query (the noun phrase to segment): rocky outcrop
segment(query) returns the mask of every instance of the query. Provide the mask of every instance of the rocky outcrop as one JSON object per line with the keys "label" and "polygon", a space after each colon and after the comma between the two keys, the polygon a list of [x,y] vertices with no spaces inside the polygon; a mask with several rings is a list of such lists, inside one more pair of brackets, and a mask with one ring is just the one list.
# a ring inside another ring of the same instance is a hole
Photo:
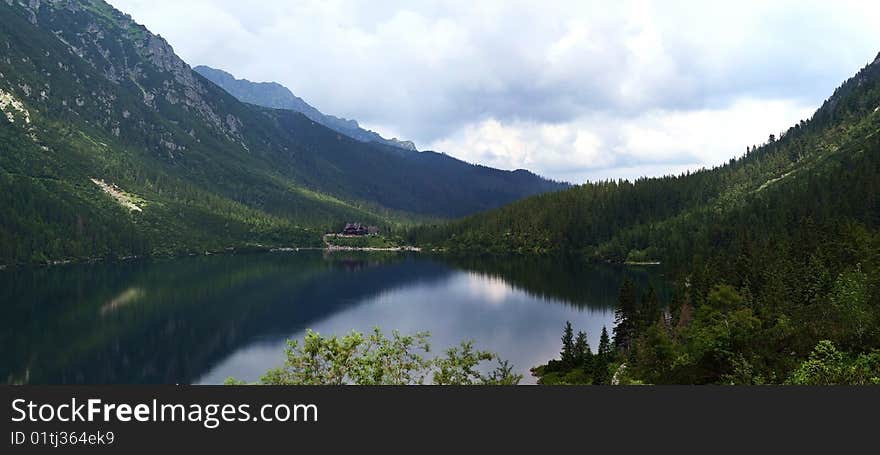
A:
{"label": "rocky outcrop", "polygon": [[[231,121],[207,100],[207,89],[189,66],[178,56],[164,38],[153,34],[126,15],[117,11],[102,1],[84,2],[73,0],[28,0],[27,4],[19,3],[29,16],[31,22],[52,32],[71,52],[102,72],[107,81],[118,85],[127,81],[133,82],[141,91],[144,105],[153,110],[160,109],[160,100],[194,113],[217,132],[238,142],[242,140],[241,133],[242,123],[237,119]],[[83,107],[95,98],[103,98],[101,93],[84,93],[64,105],[72,109]],[[90,23],[79,29],[64,26],[82,20],[81,9],[93,10],[102,14],[90,14]],[[108,122],[108,128],[117,136],[118,122]],[[41,10],[50,9],[52,14],[38,14]],[[102,106],[102,110],[110,112],[113,106]],[[157,73],[163,77],[157,81],[155,77]]]}
{"label": "rocky outcrop", "polygon": [[400,140],[395,137],[386,141],[391,143],[396,147],[404,149],[413,151],[417,151],[417,149],[414,142],[406,140]]}

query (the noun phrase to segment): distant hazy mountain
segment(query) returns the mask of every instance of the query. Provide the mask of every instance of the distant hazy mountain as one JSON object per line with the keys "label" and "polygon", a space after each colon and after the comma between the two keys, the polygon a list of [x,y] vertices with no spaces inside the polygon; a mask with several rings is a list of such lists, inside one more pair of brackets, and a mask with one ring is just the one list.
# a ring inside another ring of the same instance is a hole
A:
{"label": "distant hazy mountain", "polygon": [[192,68],[197,72],[216,84],[241,101],[260,106],[278,109],[286,109],[300,112],[310,119],[336,131],[363,142],[377,142],[409,150],[416,150],[415,144],[411,141],[398,140],[397,138],[387,139],[372,131],[361,128],[356,120],[351,120],[324,114],[295,95],[286,86],[273,82],[254,82],[244,79],[237,79],[231,74],[225,71],[202,65]]}
{"label": "distant hazy mountain", "polygon": [[0,2],[0,266],[23,262],[217,251],[232,247],[321,245],[321,234],[349,222],[388,224],[402,220],[457,217],[500,206],[529,195],[566,187],[525,171],[510,172],[469,164],[442,154],[407,150],[374,142],[365,143],[324,126],[298,112],[243,103],[190,68],[165,41],[102,0]]}

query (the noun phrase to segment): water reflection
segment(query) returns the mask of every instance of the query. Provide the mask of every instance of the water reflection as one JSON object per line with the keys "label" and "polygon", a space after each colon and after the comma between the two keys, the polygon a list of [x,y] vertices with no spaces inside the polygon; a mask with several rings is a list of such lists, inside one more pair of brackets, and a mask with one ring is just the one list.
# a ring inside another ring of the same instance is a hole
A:
{"label": "water reflection", "polygon": [[434,347],[445,347],[471,337],[480,347],[498,351],[522,370],[557,354],[561,326],[567,319],[589,332],[594,348],[602,325],[610,325],[619,284],[625,274],[662,286],[662,277],[646,271],[587,266],[577,262],[548,259],[484,260],[445,260],[415,255],[300,252],[295,253],[204,257],[175,260],[0,272],[0,297],[3,319],[0,323],[0,377],[8,383],[217,383],[230,374],[248,381],[281,362],[285,339],[302,336],[307,327],[329,334],[368,329],[376,325],[405,332],[430,330]]}

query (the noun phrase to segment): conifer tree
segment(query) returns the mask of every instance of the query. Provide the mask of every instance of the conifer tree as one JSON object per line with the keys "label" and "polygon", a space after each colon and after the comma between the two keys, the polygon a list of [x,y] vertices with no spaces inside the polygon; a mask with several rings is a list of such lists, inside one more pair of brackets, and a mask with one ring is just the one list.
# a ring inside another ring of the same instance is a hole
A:
{"label": "conifer tree", "polygon": [[574,335],[572,326],[570,321],[566,321],[564,333],[561,339],[562,341],[562,350],[560,354],[562,364],[567,368],[571,368],[575,363]]}
{"label": "conifer tree", "polygon": [[594,359],[592,375],[594,384],[607,384],[609,381],[609,377],[608,366],[611,360],[612,352],[612,347],[606,327],[603,326],[602,332],[600,338],[597,354]]}
{"label": "conifer tree", "polygon": [[617,310],[616,308],[615,313],[614,343],[617,348],[623,350],[628,350],[631,343],[637,332],[638,315],[637,300],[637,288],[634,282],[627,277],[621,287]]}
{"label": "conifer tree", "polygon": [[661,307],[659,299],[653,287],[649,286],[648,290],[642,297],[642,302],[638,309],[639,315],[639,331],[641,332],[658,321],[661,315]]}
{"label": "conifer tree", "polygon": [[593,356],[587,339],[587,335],[584,331],[579,331],[575,339],[574,346],[575,355],[574,358],[574,366],[582,366]]}
{"label": "conifer tree", "polygon": [[610,357],[612,352],[612,348],[607,330],[607,329],[604,325],[600,337],[598,349],[598,355],[601,356]]}

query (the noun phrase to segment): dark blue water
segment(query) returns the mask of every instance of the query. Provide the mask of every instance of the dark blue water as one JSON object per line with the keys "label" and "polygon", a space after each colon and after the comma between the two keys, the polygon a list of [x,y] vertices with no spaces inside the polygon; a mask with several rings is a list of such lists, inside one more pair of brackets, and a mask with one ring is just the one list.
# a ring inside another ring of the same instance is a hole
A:
{"label": "dark blue water", "polygon": [[611,330],[619,286],[625,275],[662,289],[664,280],[655,269],[633,269],[588,265],[578,261],[545,258],[495,259],[444,259],[414,254],[304,252],[202,257],[172,260],[0,271],[0,348],[0,377],[8,383],[220,383],[228,376],[255,381],[263,372],[282,363],[286,339],[302,337],[307,327],[325,334],[343,334],[353,330],[368,331],[374,326],[409,333],[428,330],[435,351],[472,338],[480,349],[493,350],[512,363],[531,382],[527,369],[558,355],[562,327],[567,319],[588,334],[595,349],[602,326]]}

